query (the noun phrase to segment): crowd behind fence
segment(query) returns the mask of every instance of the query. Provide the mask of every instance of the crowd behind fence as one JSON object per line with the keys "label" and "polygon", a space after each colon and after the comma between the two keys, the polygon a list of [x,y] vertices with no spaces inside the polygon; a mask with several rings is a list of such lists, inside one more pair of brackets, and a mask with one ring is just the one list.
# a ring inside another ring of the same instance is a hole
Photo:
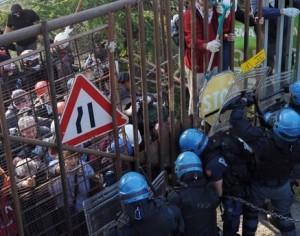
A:
{"label": "crowd behind fence", "polygon": [[[87,231],[82,206],[82,202],[115,182],[125,170],[143,167],[151,180],[165,167],[170,167],[175,159],[177,137],[181,129],[191,125],[186,108],[186,83],[184,73],[184,55],[183,18],[184,0],[175,5],[179,12],[179,47],[172,43],[171,34],[171,1],[163,1],[153,0],[147,10],[153,15],[153,29],[151,41],[153,41],[154,62],[148,61],[146,47],[144,10],[144,1],[128,0],[120,0],[108,4],[33,26],[0,36],[0,44],[13,42],[17,39],[24,38],[41,33],[43,37],[43,46],[36,50],[24,53],[19,56],[0,63],[1,85],[0,107],[1,127],[0,165],[5,175],[10,177],[10,187],[4,186],[2,194],[9,197],[8,205],[13,206],[12,217],[17,219],[18,227],[18,235],[62,235],[66,234],[85,235]],[[113,109],[112,115],[114,126],[113,131],[100,137],[96,137],[76,147],[62,145],[60,132],[59,121],[63,111],[75,77],[80,72],[86,77],[111,101]],[[101,16],[107,23],[92,30],[74,35],[63,41],[50,43],[49,32],[71,25],[76,28],[75,24]],[[120,58],[112,43],[119,37],[126,35],[126,57]],[[117,108],[129,116],[130,125],[120,129],[116,126],[116,116],[115,112]],[[116,32],[114,17],[120,11],[126,12],[122,32]],[[196,35],[192,35],[192,57],[200,56],[195,54]],[[138,21],[133,33],[132,13],[138,13]],[[247,49],[247,34],[249,25],[245,23],[245,48]],[[194,126],[200,120],[197,113],[193,113]],[[179,51],[179,66],[174,60]],[[175,69],[179,69],[179,77],[174,76]],[[193,101],[196,105],[196,93],[192,93]],[[207,55],[203,55],[206,63],[208,63]],[[299,44],[296,52],[299,56]],[[208,32],[206,25],[203,31]],[[258,38],[262,41],[260,33]]]}

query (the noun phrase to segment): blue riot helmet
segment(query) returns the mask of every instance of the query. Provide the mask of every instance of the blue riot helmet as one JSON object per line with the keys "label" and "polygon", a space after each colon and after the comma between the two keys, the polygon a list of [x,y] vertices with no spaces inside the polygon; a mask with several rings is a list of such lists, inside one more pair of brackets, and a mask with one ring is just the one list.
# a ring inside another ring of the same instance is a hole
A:
{"label": "blue riot helmet", "polygon": [[298,113],[292,109],[290,108],[283,108],[279,113],[276,118],[273,128],[273,132],[280,138],[285,141],[292,142],[297,140],[300,136],[300,117]]}
{"label": "blue riot helmet", "polygon": [[[127,140],[127,146],[126,144],[126,143],[123,139],[119,137],[119,145],[120,153],[125,154],[129,153],[128,154],[129,156],[133,155],[133,148],[130,142]],[[107,148],[107,151],[111,153],[115,153],[116,151],[115,143],[113,140]],[[127,151],[126,149],[126,145],[127,147]]]}
{"label": "blue riot helmet", "polygon": [[189,151],[188,151],[180,154],[175,162],[175,172],[178,179],[182,179],[180,178],[185,174],[193,172],[196,172],[203,173],[202,164],[199,157],[194,153]]}
{"label": "blue riot helmet", "polygon": [[121,199],[121,203],[125,205],[128,204],[133,203],[144,200],[150,198],[150,190],[146,180],[144,176],[136,172],[128,172],[121,177],[119,184],[119,194]]}
{"label": "blue riot helmet", "polygon": [[300,80],[297,81],[290,85],[290,90],[292,101],[293,104],[299,106],[300,106]]}
{"label": "blue riot helmet", "polygon": [[191,151],[195,153],[199,156],[203,151],[206,147],[208,142],[208,138],[203,132],[193,128],[192,129],[188,129],[186,130],[180,135],[179,144],[181,152],[187,151]]}

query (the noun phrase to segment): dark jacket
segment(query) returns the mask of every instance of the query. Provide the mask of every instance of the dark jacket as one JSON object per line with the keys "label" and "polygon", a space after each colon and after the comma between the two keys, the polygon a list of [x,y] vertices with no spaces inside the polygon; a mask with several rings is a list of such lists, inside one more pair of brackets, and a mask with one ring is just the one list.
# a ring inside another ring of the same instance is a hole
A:
{"label": "dark jacket", "polygon": [[231,114],[230,121],[234,131],[251,146],[255,154],[256,164],[254,174],[254,181],[256,181],[266,185],[279,185],[285,183],[289,178],[294,164],[300,160],[299,152],[300,148],[299,141],[293,142],[287,142],[282,140],[271,131],[261,127],[254,127],[244,116],[245,103],[238,108],[233,110]]}
{"label": "dark jacket", "polygon": [[184,235],[189,236],[217,236],[216,209],[219,203],[219,199],[218,195],[208,184],[204,179],[201,179],[197,181],[190,182],[185,186],[180,187],[177,189],[175,189],[168,194],[168,200],[172,203],[177,205],[181,210],[183,216],[185,228]]}

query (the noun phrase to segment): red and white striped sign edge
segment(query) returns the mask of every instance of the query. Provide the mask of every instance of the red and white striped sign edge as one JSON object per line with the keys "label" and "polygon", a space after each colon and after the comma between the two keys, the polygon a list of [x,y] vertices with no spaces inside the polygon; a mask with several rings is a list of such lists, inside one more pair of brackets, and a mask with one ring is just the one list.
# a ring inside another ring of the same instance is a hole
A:
{"label": "red and white striped sign edge", "polygon": [[[95,85],[91,82],[83,75],[79,73],[76,77],[74,81],[65,107],[60,122],[62,143],[74,146],[78,145],[91,139],[102,135],[113,130],[112,115],[112,106],[110,102]],[[128,123],[128,117],[123,114],[117,109],[116,112],[116,122],[118,127],[121,127]]]}

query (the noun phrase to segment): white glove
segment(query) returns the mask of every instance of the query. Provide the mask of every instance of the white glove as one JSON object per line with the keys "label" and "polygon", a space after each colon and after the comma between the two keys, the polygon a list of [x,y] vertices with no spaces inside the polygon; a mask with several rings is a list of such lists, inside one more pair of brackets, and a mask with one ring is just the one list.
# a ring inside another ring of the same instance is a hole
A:
{"label": "white glove", "polygon": [[[224,11],[224,9],[221,3],[218,3],[216,9],[216,10],[218,14],[222,15]],[[226,18],[229,16],[230,12],[230,7],[229,10],[228,9],[225,15],[225,19]]]}
{"label": "white glove", "polygon": [[213,40],[209,42],[208,42],[206,46],[206,49],[211,52],[214,53],[218,52],[219,51],[221,46],[221,42],[218,40]]}
{"label": "white glove", "polygon": [[290,17],[295,17],[299,15],[300,14],[300,10],[296,8],[282,8],[281,11],[283,15]]}

